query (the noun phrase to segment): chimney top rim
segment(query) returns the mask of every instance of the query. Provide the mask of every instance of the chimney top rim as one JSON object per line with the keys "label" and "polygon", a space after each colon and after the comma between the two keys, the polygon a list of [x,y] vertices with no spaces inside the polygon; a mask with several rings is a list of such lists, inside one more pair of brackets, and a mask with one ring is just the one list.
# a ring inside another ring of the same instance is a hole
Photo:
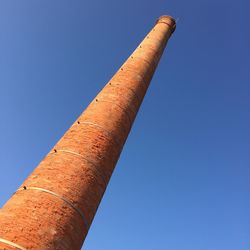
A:
{"label": "chimney top rim", "polygon": [[171,16],[167,15],[163,15],[161,16],[156,20],[156,24],[159,23],[164,23],[168,25],[172,29],[172,33],[174,32],[176,27],[176,23],[175,19]]}

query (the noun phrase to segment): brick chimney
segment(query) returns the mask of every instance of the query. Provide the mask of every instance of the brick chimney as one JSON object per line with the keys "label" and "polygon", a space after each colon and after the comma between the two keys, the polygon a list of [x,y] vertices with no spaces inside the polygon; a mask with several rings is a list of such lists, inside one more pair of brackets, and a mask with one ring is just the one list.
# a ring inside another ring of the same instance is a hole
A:
{"label": "brick chimney", "polygon": [[7,202],[0,211],[0,249],[68,250],[80,250],[106,188],[122,149],[150,82],[168,40],[175,29],[175,20],[169,16],[161,16],[153,28],[132,54],[100,92],[59,141]]}

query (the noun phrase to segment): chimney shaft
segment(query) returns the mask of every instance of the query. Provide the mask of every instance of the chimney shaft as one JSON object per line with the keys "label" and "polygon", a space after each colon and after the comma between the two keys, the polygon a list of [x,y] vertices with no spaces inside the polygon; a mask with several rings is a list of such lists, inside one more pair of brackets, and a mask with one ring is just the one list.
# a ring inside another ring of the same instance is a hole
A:
{"label": "chimney shaft", "polygon": [[175,28],[175,20],[168,16],[162,16],[157,21],[154,27],[122,66],[59,141],[17,191],[13,195],[0,211],[0,249],[30,249],[43,250],[48,249],[69,250],[80,250],[82,245],[120,154],[147,89],[167,42]]}

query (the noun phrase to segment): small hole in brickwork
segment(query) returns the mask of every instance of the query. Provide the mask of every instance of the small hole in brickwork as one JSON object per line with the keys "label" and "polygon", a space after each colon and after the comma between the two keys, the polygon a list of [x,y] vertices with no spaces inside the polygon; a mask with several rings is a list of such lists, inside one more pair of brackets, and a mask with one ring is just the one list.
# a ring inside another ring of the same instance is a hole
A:
{"label": "small hole in brickwork", "polygon": [[26,190],[28,188],[25,186],[23,186],[23,189]]}
{"label": "small hole in brickwork", "polygon": [[78,124],[80,124],[80,121],[77,121]]}
{"label": "small hole in brickwork", "polygon": [[56,148],[55,150],[54,148],[54,152],[57,152]]}
{"label": "small hole in brickwork", "polygon": [[95,99],[96,102],[98,102],[98,99]]}
{"label": "small hole in brickwork", "polygon": [[140,47],[141,48],[142,48],[141,44]]}
{"label": "small hole in brickwork", "polygon": [[123,68],[120,69],[123,71]]}
{"label": "small hole in brickwork", "polygon": [[111,85],[111,82],[108,84]]}
{"label": "small hole in brickwork", "polygon": [[131,56],[132,59],[135,57]]}

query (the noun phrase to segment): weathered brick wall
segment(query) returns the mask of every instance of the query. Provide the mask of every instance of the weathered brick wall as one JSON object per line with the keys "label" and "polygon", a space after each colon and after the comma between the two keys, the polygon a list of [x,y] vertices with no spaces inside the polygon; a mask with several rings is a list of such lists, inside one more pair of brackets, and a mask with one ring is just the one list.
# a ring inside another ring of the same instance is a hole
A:
{"label": "weathered brick wall", "polygon": [[0,211],[0,249],[19,249],[13,243],[18,244],[20,249],[41,249],[75,250],[80,249],[87,233],[115,166],[149,84],[167,42],[175,27],[175,21],[170,17],[164,16],[159,19],[154,27],[137,48],[72,126],[32,173]]}

